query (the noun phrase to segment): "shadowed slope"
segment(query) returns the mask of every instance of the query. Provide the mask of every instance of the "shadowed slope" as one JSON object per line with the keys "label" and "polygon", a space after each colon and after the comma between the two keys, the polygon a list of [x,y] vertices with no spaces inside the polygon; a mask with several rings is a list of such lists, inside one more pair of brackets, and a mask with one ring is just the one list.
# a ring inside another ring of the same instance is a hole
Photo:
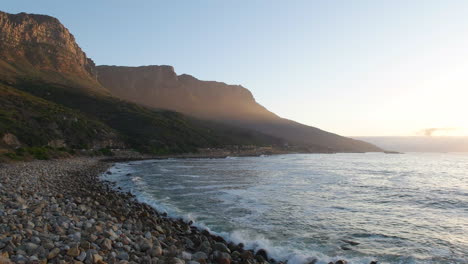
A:
{"label": "shadowed slope", "polygon": [[282,118],[271,112],[256,102],[251,92],[247,89],[238,85],[228,85],[222,82],[206,81],[199,80],[189,75],[177,75],[171,66],[145,66],[137,67],[97,66],[98,79],[104,87],[108,88],[112,93],[121,98],[152,107],[164,108],[182,112],[200,118],[219,121],[245,128],[254,130],[287,140],[289,143],[304,145],[311,147],[316,151],[354,152],[381,151],[381,149],[369,143],[344,137]]}

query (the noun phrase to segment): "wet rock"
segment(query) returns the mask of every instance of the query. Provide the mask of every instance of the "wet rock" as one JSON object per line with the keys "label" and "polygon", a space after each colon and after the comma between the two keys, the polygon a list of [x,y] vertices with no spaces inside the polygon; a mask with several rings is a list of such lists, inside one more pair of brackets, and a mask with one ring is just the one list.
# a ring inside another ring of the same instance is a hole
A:
{"label": "wet rock", "polygon": [[67,255],[72,257],[76,257],[80,255],[80,251],[78,247],[77,246],[73,246],[75,247],[71,247],[67,252]]}
{"label": "wet rock", "polygon": [[217,260],[217,264],[230,264],[231,262],[232,261],[228,258],[221,258]]}
{"label": "wet rock", "polygon": [[110,239],[106,238],[105,238],[102,243],[102,245],[101,243],[103,249],[110,250],[112,249],[112,241]]}
{"label": "wet rock", "polygon": [[47,253],[48,253],[46,249],[44,247],[40,246],[41,247],[38,247],[34,253],[34,254],[38,256],[39,258],[44,259],[47,257]]}
{"label": "wet rock", "polygon": [[256,256],[260,256],[263,257],[264,260],[268,260],[268,255],[266,250],[265,249],[261,249],[256,252]]}
{"label": "wet rock", "polygon": [[87,241],[83,241],[80,243],[80,247],[85,250],[86,250],[90,249],[91,245],[91,243]]}
{"label": "wet rock", "polygon": [[0,256],[0,264],[13,264],[13,263],[10,259],[6,257]]}
{"label": "wet rock", "polygon": [[11,260],[12,260],[17,263],[25,263],[27,260],[27,258],[20,254],[18,254],[13,256],[12,255]]}
{"label": "wet rock", "polygon": [[107,231],[106,234],[111,240],[115,240],[118,239],[118,235],[111,229]]}
{"label": "wet rock", "polygon": [[204,260],[208,259],[208,257],[206,253],[201,251],[199,251],[193,254],[192,255],[192,259],[197,261]]}
{"label": "wet rock", "polygon": [[145,252],[152,248],[153,246],[153,244],[151,242],[146,239],[142,239],[142,240],[139,245],[140,249],[140,251]]}
{"label": "wet rock", "polygon": [[145,233],[144,237],[149,240],[153,238],[152,237],[151,231],[150,233],[149,231]]}
{"label": "wet rock", "polygon": [[81,239],[81,234],[80,232],[76,232],[70,235],[70,239],[76,241],[80,241]]}
{"label": "wet rock", "polygon": [[41,239],[38,237],[35,236],[31,238],[31,242],[35,244],[40,244],[41,243]]}
{"label": "wet rock", "polygon": [[230,249],[226,246],[226,244],[218,242],[213,245],[213,250],[217,250],[222,252],[231,253]]}
{"label": "wet rock", "polygon": [[102,256],[100,256],[100,255],[96,253],[97,254],[93,254],[92,257],[92,263],[99,264],[104,261],[103,260]]}
{"label": "wet rock", "polygon": [[127,261],[129,260],[129,254],[127,252],[123,251],[121,253],[120,251],[117,255],[117,259]]}
{"label": "wet rock", "polygon": [[80,255],[77,256],[76,259],[82,262],[85,260],[87,255],[85,251],[81,251]]}
{"label": "wet rock", "polygon": [[247,250],[247,251],[242,252],[240,255],[240,257],[244,260],[253,259],[254,257],[252,252]]}
{"label": "wet rock", "polygon": [[[156,231],[157,231],[162,234],[166,233],[165,232],[160,226],[155,226]],[[166,217],[167,215],[168,214],[165,215]],[[164,212],[163,216],[164,214],[165,214]]]}
{"label": "wet rock", "polygon": [[53,249],[52,249],[49,253],[47,257],[47,259],[53,259],[60,253],[60,249],[59,248],[55,248]]}
{"label": "wet rock", "polygon": [[231,257],[234,259],[239,259],[241,254],[237,251],[235,251],[231,253]]}
{"label": "wet rock", "polygon": [[25,245],[25,249],[27,253],[27,254],[31,255],[39,246],[37,244],[31,243],[26,243]]}
{"label": "wet rock", "polygon": [[170,259],[169,264],[185,264],[185,261],[182,260],[178,258],[174,257],[175,258]]}
{"label": "wet rock", "polygon": [[231,256],[228,253],[219,251],[214,251],[212,255],[213,260],[214,260],[219,264],[229,264],[231,260]]}
{"label": "wet rock", "polygon": [[150,251],[150,256],[152,257],[156,257],[161,256],[163,251],[161,247],[160,246],[157,246],[153,247]]}
{"label": "wet rock", "polygon": [[200,251],[204,252],[208,254],[211,253],[212,249],[210,243],[207,241],[205,241],[200,245],[199,250]]}
{"label": "wet rock", "polygon": [[192,254],[188,252],[184,251],[182,252],[180,257],[184,260],[188,261],[192,259]]}

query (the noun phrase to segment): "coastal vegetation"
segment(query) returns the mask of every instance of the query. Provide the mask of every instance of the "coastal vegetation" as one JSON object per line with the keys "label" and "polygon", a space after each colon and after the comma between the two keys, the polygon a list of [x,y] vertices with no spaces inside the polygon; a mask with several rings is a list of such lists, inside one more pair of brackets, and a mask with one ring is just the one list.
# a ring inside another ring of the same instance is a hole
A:
{"label": "coastal vegetation", "polygon": [[[254,145],[259,146],[280,145],[282,141],[276,138],[259,133],[212,122],[199,120],[171,111],[148,108],[107,96],[99,96],[86,94],[80,90],[56,84],[49,84],[37,81],[23,81],[13,86],[0,85],[0,135],[12,134],[19,142],[9,147],[43,147],[47,146],[64,147],[72,149],[89,149],[130,148],[144,153],[157,154],[163,154],[195,152],[200,148],[209,147],[221,148],[225,146],[240,145]],[[6,155],[15,158],[21,157],[18,153]],[[36,157],[45,155],[32,155]]]}

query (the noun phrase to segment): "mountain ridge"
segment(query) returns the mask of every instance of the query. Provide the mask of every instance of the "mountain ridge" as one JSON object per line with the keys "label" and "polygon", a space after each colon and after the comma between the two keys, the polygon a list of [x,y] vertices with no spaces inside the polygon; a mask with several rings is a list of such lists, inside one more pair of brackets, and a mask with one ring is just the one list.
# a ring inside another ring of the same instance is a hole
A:
{"label": "mountain ridge", "polygon": [[71,33],[55,18],[48,16],[22,13],[12,14],[0,12],[0,95],[0,106],[0,153],[28,147],[54,147],[80,149],[115,147],[131,148],[145,153],[160,154],[195,152],[201,148],[223,148],[227,146],[245,145],[262,146],[281,145],[281,140],[261,133],[200,120],[172,111],[144,107],[113,96],[97,80],[94,62],[81,50]]}
{"label": "mountain ridge", "polygon": [[250,144],[256,145],[294,146],[314,152],[351,152],[382,151],[378,148],[367,143],[343,137],[279,117],[258,103],[251,92],[242,86],[213,81],[203,81],[187,74],[176,75],[173,66],[96,66],[76,42],[74,37],[58,19],[48,16],[22,13],[11,14],[0,12],[0,79],[5,85],[81,113],[115,131],[128,145],[147,152],[159,153],[191,151],[203,147]]}
{"label": "mountain ridge", "polygon": [[257,102],[250,90],[240,85],[231,85],[221,82],[200,80],[188,74],[177,75],[172,66],[162,65],[153,65],[132,67],[128,66],[118,66],[100,65],[96,67],[98,74],[98,81],[112,93],[124,99],[150,107],[169,109],[204,119],[213,120],[257,131],[276,137],[282,138],[293,144],[305,145],[331,152],[356,152],[381,151],[381,149],[369,143],[344,137],[313,127],[280,117]]}
{"label": "mountain ridge", "polygon": [[[230,85],[223,82],[215,81],[202,81],[189,74],[185,74],[177,75],[173,67],[168,65],[126,66],[118,66],[100,65],[96,67],[98,74],[98,81],[112,93],[119,97],[151,107],[163,108],[187,113],[188,112],[195,116],[203,118],[210,118],[217,114],[219,118],[224,118],[235,109],[246,107],[242,110],[249,114],[255,114],[258,109],[267,111],[262,105],[246,105],[249,103],[256,103],[255,99],[251,91],[240,85]],[[197,108],[184,106],[194,103],[200,104],[201,99],[211,102]],[[268,111],[269,116],[277,116],[276,115]],[[202,87],[203,91],[197,89],[197,85]],[[148,89],[141,89],[144,87]]]}
{"label": "mountain ridge", "polygon": [[109,94],[98,82],[95,64],[77,44],[75,38],[69,31],[58,19],[51,16],[25,13],[11,14],[0,11],[0,77],[13,83],[19,78],[35,79],[71,85],[90,91],[103,94]]}

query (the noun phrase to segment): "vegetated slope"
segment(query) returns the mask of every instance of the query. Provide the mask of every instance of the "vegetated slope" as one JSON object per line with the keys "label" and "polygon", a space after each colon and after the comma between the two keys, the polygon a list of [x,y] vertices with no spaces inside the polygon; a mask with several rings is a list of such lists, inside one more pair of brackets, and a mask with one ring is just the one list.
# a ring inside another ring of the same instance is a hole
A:
{"label": "vegetated slope", "polygon": [[90,95],[79,90],[54,84],[35,82],[23,82],[16,84],[17,88],[54,103],[77,110],[103,123],[119,133],[129,146],[140,151],[158,154],[190,152],[195,151],[199,148],[212,147],[225,147],[235,145],[251,145],[262,146],[283,144],[282,140],[256,132],[192,118],[173,111],[152,109],[122,100],[108,96]]}
{"label": "vegetated slope", "polygon": [[306,146],[312,151],[343,152],[354,152],[381,151],[381,149],[369,143],[344,137],[286,119],[282,118],[271,112],[257,102],[249,90],[239,85],[229,85],[221,82],[207,81],[201,81],[189,75],[177,75],[171,66],[147,66],[133,67],[111,66],[97,66],[98,79],[103,86],[109,89],[111,93],[121,98],[147,106],[164,108],[177,111],[204,119],[219,121],[247,129],[251,129],[283,139],[291,143]]}
{"label": "vegetated slope", "polygon": [[0,84],[0,134],[2,137],[0,141],[0,149],[13,149],[21,147],[49,146],[54,147],[81,148],[102,148],[112,146],[123,146],[122,140],[114,130],[98,121],[90,118],[78,112],[60,105],[50,102],[8,86]]}

